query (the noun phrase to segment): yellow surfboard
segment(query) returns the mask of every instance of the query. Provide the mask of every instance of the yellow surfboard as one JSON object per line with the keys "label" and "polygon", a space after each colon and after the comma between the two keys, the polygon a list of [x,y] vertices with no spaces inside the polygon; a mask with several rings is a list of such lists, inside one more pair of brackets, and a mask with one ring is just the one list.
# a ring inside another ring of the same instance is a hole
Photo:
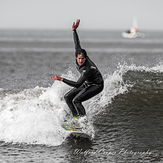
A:
{"label": "yellow surfboard", "polygon": [[92,135],[88,133],[82,131],[82,128],[79,128],[75,126],[72,126],[68,124],[62,124],[61,126],[66,130],[70,132],[70,136],[80,137],[87,138],[90,140],[92,139]]}

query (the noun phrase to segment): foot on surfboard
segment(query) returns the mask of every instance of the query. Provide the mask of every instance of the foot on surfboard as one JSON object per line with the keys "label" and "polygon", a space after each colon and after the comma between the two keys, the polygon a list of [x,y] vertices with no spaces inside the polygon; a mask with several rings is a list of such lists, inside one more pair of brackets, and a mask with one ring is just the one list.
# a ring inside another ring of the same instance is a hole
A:
{"label": "foot on surfboard", "polygon": [[73,120],[81,118],[79,117],[81,116],[77,116],[73,117]]}
{"label": "foot on surfboard", "polygon": [[93,137],[92,133],[89,133],[85,131],[81,128],[76,126],[72,126],[67,124],[62,124],[61,126],[66,130],[70,132],[70,135],[78,137],[82,137],[87,138],[91,140]]}

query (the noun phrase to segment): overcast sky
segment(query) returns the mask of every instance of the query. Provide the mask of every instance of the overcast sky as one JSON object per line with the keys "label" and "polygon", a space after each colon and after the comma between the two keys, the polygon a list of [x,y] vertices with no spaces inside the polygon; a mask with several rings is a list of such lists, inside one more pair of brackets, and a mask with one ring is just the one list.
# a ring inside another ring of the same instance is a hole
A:
{"label": "overcast sky", "polygon": [[125,30],[132,26],[132,21],[135,16],[138,21],[138,25],[140,30],[163,30],[163,0],[0,0],[0,28],[14,28],[47,29],[70,29],[74,20],[75,22],[77,18],[81,20],[80,28],[85,29],[95,29],[99,30],[101,29],[108,30],[112,29]]}

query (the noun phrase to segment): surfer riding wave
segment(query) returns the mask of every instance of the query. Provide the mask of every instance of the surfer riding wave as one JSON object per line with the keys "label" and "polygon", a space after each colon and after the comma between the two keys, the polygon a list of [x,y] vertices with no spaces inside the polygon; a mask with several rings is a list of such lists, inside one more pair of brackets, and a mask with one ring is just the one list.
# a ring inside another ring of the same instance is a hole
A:
{"label": "surfer riding wave", "polygon": [[65,94],[64,98],[72,113],[73,117],[73,119],[87,115],[84,107],[81,103],[93,97],[98,94],[103,90],[104,84],[103,78],[100,72],[97,67],[93,62],[88,56],[86,50],[82,49],[80,43],[78,35],[76,29],[78,28],[80,21],[81,20],[77,20],[75,24],[75,21],[72,26],[74,42],[75,46],[75,51],[76,65],[77,69],[81,75],[79,79],[75,82],[58,76],[51,76],[51,80],[55,81],[56,80],[62,81],[63,82],[70,86],[75,87],[69,91],[69,92]]}

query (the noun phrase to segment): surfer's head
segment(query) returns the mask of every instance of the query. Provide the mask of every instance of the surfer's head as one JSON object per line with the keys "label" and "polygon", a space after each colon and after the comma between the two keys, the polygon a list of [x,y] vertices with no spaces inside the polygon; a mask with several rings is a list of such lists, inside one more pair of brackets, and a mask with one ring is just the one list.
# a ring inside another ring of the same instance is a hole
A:
{"label": "surfer's head", "polygon": [[85,58],[87,57],[87,53],[85,49],[79,49],[76,54],[76,58],[77,56],[82,54]]}
{"label": "surfer's head", "polygon": [[87,55],[86,51],[84,49],[80,49],[82,50],[79,50],[76,56],[77,63],[81,66],[85,63]]}

